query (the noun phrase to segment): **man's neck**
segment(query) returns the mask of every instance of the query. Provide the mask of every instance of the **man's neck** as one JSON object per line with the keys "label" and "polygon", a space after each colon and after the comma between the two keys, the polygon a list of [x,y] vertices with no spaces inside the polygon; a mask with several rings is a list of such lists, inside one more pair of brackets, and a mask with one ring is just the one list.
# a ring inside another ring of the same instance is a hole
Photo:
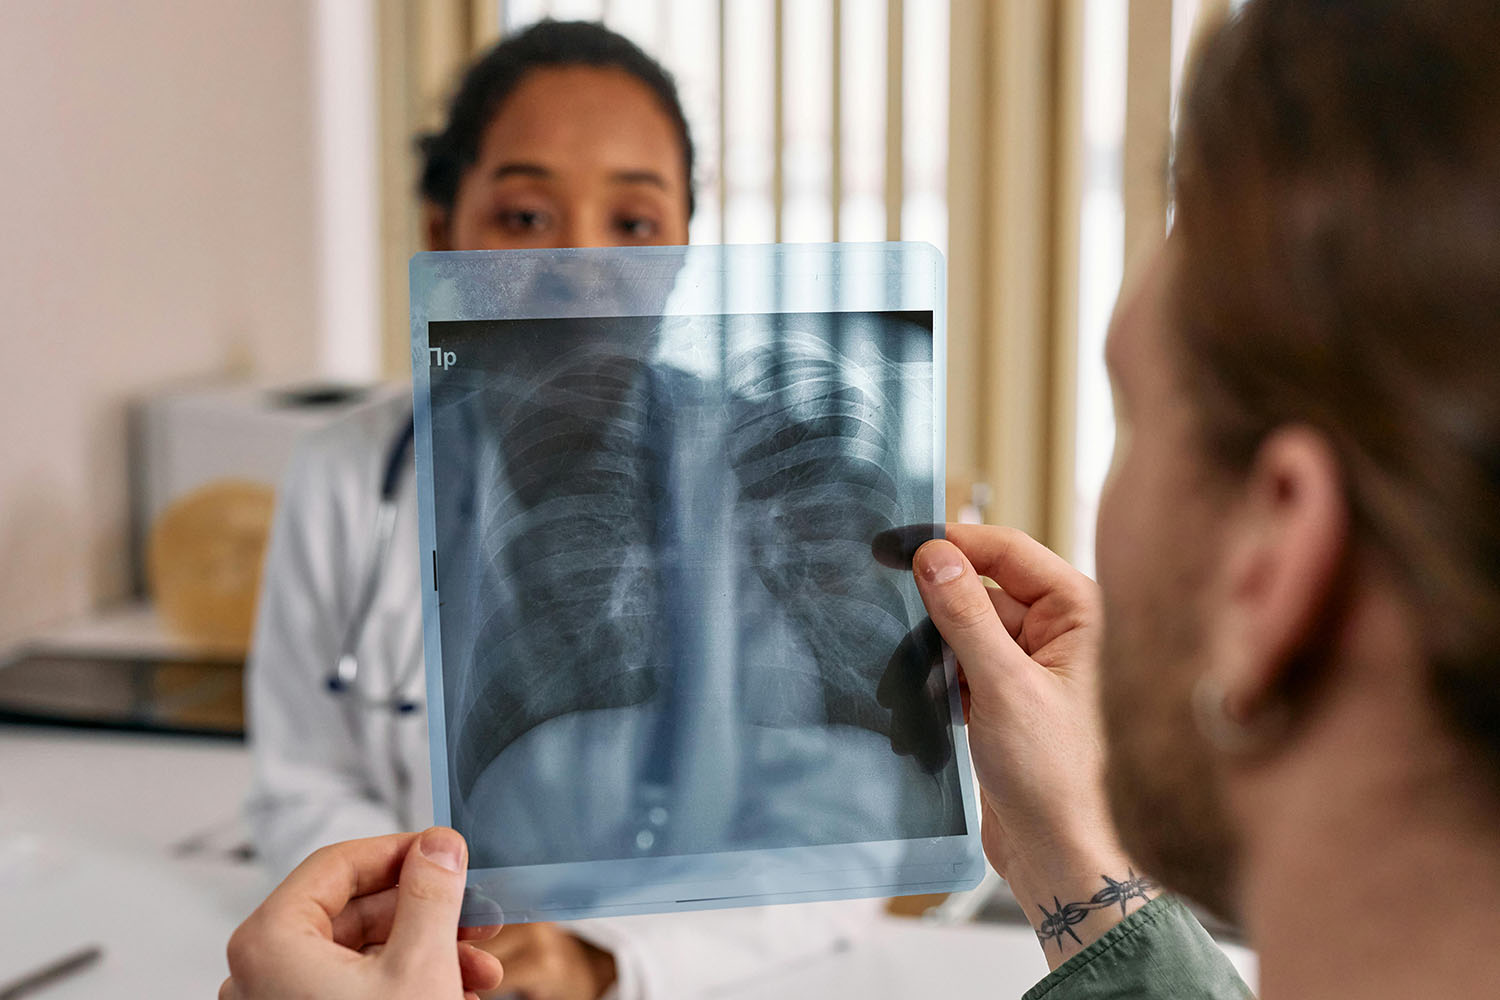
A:
{"label": "man's neck", "polygon": [[[1370,728],[1362,742],[1369,754],[1352,760],[1347,750],[1350,732],[1320,734],[1346,747],[1342,754],[1319,754],[1314,746],[1276,778],[1276,794],[1255,795],[1261,806],[1245,837],[1243,901],[1247,927],[1260,953],[1260,983],[1264,1000],[1494,995],[1500,980],[1500,830],[1496,829],[1494,803],[1481,793],[1464,802],[1455,770],[1439,767],[1425,784],[1406,762],[1447,758],[1461,771],[1461,756],[1417,737]],[[1482,775],[1473,774],[1472,788],[1483,788]]]}

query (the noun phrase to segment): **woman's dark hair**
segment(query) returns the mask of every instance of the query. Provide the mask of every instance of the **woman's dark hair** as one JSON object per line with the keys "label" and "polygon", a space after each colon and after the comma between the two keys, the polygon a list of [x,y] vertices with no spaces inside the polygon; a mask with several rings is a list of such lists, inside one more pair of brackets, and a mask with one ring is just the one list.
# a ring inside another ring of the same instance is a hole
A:
{"label": "woman's dark hair", "polygon": [[1182,109],[1176,163],[1176,234],[1182,241],[1175,324],[1187,358],[1186,387],[1198,409],[1205,442],[1224,469],[1248,470],[1264,437],[1282,425],[1299,424],[1320,430],[1340,455],[1356,540],[1392,564],[1419,613],[1428,665],[1427,688],[1452,730],[1488,759],[1500,789],[1500,3],[1488,0],[1256,0],[1207,44]]}
{"label": "woman's dark hair", "polygon": [[694,146],[672,75],[631,41],[596,22],[563,22],[546,19],[500,41],[467,69],[449,106],[447,123],[443,130],[418,137],[416,146],[423,159],[418,190],[424,199],[451,211],[464,173],[476,161],[483,134],[503,104],[532,70],[576,66],[618,69],[636,78],[650,89],[674,125],[680,139],[688,189],[688,210],[690,218],[695,208]]}

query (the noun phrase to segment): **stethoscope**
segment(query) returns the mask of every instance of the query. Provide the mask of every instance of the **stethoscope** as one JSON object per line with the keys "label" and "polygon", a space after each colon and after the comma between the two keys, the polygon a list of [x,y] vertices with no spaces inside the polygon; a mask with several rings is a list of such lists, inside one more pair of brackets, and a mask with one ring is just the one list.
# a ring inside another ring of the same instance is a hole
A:
{"label": "stethoscope", "polygon": [[387,693],[375,696],[358,688],[359,665],[356,653],[359,641],[368,623],[380,582],[381,574],[393,542],[397,512],[397,495],[414,441],[414,423],[409,416],[388,447],[381,483],[372,558],[359,593],[358,599],[343,635],[335,670],[326,677],[326,689],[335,695],[346,696],[367,707],[387,709],[399,715],[407,715],[419,710],[421,703],[402,694],[414,678],[420,662],[406,667]]}

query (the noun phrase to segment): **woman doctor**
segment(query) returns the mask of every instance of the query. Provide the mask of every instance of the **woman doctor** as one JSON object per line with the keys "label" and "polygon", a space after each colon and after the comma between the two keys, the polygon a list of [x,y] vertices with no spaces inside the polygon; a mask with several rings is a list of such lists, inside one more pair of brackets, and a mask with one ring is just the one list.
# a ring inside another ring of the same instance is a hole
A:
{"label": "woman doctor", "polygon": [[[249,815],[258,850],[278,879],[315,848],[334,842],[427,826],[432,820],[426,718],[420,708],[423,680],[416,517],[410,446],[410,393],[393,391],[301,442],[284,481],[268,556],[247,680],[254,770]],[[548,22],[504,40],[470,67],[452,103],[446,128],[423,139],[421,188],[427,244],[437,250],[686,244],[693,203],[691,139],[672,80],[658,65],[627,40],[596,24]],[[650,1000],[698,996],[753,979],[761,970],[831,949],[875,912],[876,902],[861,902],[754,909],[508,927],[485,946],[506,965],[506,991],[534,1000]]]}

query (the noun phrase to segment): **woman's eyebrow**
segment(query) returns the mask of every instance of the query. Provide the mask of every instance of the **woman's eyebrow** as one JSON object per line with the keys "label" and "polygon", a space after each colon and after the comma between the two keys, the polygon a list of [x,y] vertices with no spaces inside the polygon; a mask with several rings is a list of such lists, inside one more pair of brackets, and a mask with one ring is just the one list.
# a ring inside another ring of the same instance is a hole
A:
{"label": "woman's eyebrow", "polygon": [[611,180],[617,183],[646,184],[657,187],[665,191],[669,186],[665,178],[657,172],[649,170],[626,170],[614,172],[611,176]]}
{"label": "woman's eyebrow", "polygon": [[499,165],[492,171],[490,176],[491,180],[498,181],[514,175],[535,177],[545,179],[553,177],[553,171],[539,164],[527,162],[507,162]]}

